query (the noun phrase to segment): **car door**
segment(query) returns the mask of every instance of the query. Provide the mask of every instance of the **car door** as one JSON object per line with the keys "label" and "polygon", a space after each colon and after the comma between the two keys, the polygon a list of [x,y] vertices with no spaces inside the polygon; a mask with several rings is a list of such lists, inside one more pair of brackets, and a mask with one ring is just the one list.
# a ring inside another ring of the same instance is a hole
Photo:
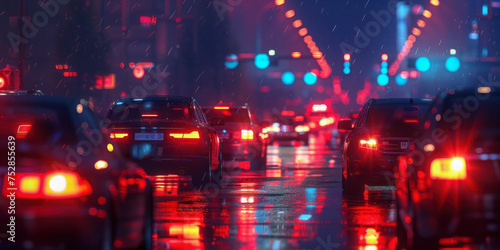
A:
{"label": "car door", "polygon": [[204,128],[207,132],[209,136],[210,150],[211,164],[211,168],[212,170],[216,170],[220,164],[219,160],[220,148],[220,140],[215,130],[209,125],[205,116],[202,110],[199,105],[195,100],[193,103],[193,107],[198,121]]}

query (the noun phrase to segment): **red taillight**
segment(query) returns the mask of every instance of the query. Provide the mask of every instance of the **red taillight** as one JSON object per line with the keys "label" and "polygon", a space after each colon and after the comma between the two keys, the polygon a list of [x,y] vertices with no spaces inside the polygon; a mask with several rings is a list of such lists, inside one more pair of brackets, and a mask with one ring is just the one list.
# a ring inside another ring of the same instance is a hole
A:
{"label": "red taillight", "polygon": [[293,111],[282,111],[281,114],[283,116],[294,116],[295,114],[295,112]]}
{"label": "red taillight", "polygon": [[309,126],[305,125],[300,125],[295,127],[295,132],[309,132],[310,130]]}
{"label": "red taillight", "polygon": [[313,104],[312,111],[315,112],[323,112],[327,110],[327,106],[324,104],[315,104],[314,106]]}
{"label": "red taillight", "polygon": [[419,122],[418,119],[406,119],[405,118],[404,123],[418,123]]}
{"label": "red taillight", "polygon": [[454,158],[444,158],[434,159],[431,163],[430,176],[432,179],[451,180],[463,180],[467,178],[466,169],[466,163],[464,158],[460,157],[456,157]]}
{"label": "red taillight", "polygon": [[215,106],[214,109],[217,110],[227,110],[230,108],[227,106]]}
{"label": "red taillight", "polygon": [[110,138],[113,139],[123,139],[127,137],[128,137],[128,133],[110,133]]}
{"label": "red taillight", "polygon": [[192,131],[194,132],[186,133],[169,133],[169,136],[174,138],[177,139],[200,139],[200,136],[198,131]]}
{"label": "red taillight", "polygon": [[241,139],[246,140],[253,140],[254,138],[254,134],[252,130],[241,130]]}
{"label": "red taillight", "polygon": [[296,122],[303,122],[305,120],[304,116],[297,116],[293,118],[293,121]]}
{"label": "red taillight", "polygon": [[360,145],[360,149],[361,148],[376,150],[377,148],[377,141],[374,139],[370,139],[366,140],[360,140],[359,147]]}
{"label": "red taillight", "polygon": [[[87,181],[79,176],[77,173],[68,171],[54,171],[47,173],[20,173],[16,174],[15,186],[17,189],[16,198],[35,199],[57,199],[81,197],[92,193],[92,189]],[[14,188],[10,184],[13,180],[9,180],[7,174],[4,180],[3,191],[3,195],[7,197],[11,191],[9,188]]]}
{"label": "red taillight", "polygon": [[24,124],[26,125],[19,125],[18,129],[17,130],[16,138],[21,139],[25,138],[30,130],[30,129],[32,125]]}

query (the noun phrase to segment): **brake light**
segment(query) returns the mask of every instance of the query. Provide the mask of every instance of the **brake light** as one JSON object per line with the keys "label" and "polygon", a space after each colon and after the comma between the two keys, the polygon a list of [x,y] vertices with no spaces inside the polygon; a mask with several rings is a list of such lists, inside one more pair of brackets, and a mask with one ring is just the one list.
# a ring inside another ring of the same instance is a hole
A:
{"label": "brake light", "polygon": [[322,118],[319,123],[319,125],[323,127],[323,126],[327,126],[328,125],[333,124],[334,120],[334,118],[332,117],[328,117],[330,118]]}
{"label": "brake light", "polygon": [[294,116],[295,114],[295,112],[293,111],[282,111],[281,114],[283,116]]}
{"label": "brake light", "polygon": [[360,149],[361,148],[376,150],[377,148],[377,141],[374,139],[371,139],[367,140],[360,140],[359,147],[360,145]]}
{"label": "brake light", "polygon": [[18,129],[17,130],[16,138],[21,139],[25,138],[30,130],[30,129],[32,125],[25,124],[27,125],[19,125]]}
{"label": "brake light", "polygon": [[314,106],[313,104],[312,111],[315,112],[323,112],[327,110],[327,106],[324,104],[315,104]]}
{"label": "brake light", "polygon": [[227,110],[230,108],[227,106],[217,106],[213,108],[216,110]]}
{"label": "brake light", "polygon": [[434,159],[431,163],[431,168],[430,175],[432,179],[451,180],[463,180],[467,178],[466,171],[466,163],[464,158],[460,157],[453,158],[444,158]]}
{"label": "brake light", "polygon": [[[79,176],[77,173],[68,171],[54,171],[47,173],[20,173],[16,174],[16,185],[17,189],[16,198],[35,199],[57,199],[81,197],[92,193],[92,189],[87,181]],[[3,191],[3,195],[7,197],[10,193],[9,188],[13,187],[7,184],[13,180],[8,180],[8,176],[6,175],[4,180]]]}
{"label": "brake light", "polygon": [[297,116],[293,118],[293,122],[303,122],[305,120],[304,116]]}
{"label": "brake light", "polygon": [[158,117],[158,115],[156,114],[143,114],[140,116],[145,117]]}
{"label": "brake light", "polygon": [[110,138],[113,139],[123,139],[127,137],[128,137],[128,133],[110,133]]}
{"label": "brake light", "polygon": [[406,119],[405,118],[404,123],[418,123],[418,120],[416,119]]}
{"label": "brake light", "polygon": [[174,138],[177,139],[199,139],[200,137],[200,136],[198,131],[194,131],[190,133],[170,133],[169,136]]}
{"label": "brake light", "polygon": [[241,130],[241,139],[248,140],[252,140],[254,139],[254,135],[252,130]]}
{"label": "brake light", "polygon": [[310,128],[306,125],[300,125],[295,127],[295,132],[309,132],[310,130]]}

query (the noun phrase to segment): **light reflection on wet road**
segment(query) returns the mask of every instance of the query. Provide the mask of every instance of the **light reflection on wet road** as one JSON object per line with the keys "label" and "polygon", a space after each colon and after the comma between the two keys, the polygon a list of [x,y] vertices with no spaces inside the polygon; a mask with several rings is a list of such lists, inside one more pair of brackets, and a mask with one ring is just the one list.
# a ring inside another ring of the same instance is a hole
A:
{"label": "light reflection on wet road", "polygon": [[394,208],[391,201],[392,193],[378,194],[374,201],[366,201],[361,198],[342,201],[340,152],[327,149],[319,138],[312,138],[309,147],[286,143],[272,145],[268,149],[268,166],[261,170],[244,170],[248,163],[234,162],[226,162],[224,167],[231,170],[224,175],[223,189],[219,190],[210,189],[205,192],[193,192],[189,178],[169,176],[155,178],[155,207],[156,249],[332,249],[361,246],[367,249],[375,249],[379,246],[386,246],[395,240],[395,227]]}
{"label": "light reflection on wet road", "polygon": [[309,147],[289,143],[275,144],[268,148],[267,168],[260,170],[246,170],[249,166],[249,162],[226,162],[223,167],[228,171],[224,174],[223,188],[194,191],[189,177],[161,176],[154,178],[155,192],[155,249],[340,249],[395,249],[397,243],[394,192],[390,190],[364,192],[366,197],[343,197],[341,185],[341,152],[328,150],[320,138],[312,137]]}

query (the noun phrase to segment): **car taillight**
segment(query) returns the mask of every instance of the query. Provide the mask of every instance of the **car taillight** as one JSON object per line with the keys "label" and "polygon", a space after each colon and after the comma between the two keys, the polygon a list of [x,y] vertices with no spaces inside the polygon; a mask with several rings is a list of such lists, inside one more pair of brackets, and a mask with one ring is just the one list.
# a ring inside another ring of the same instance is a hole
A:
{"label": "car taillight", "polygon": [[[42,173],[17,173],[15,182],[17,187],[16,198],[35,199],[59,199],[81,197],[92,193],[92,189],[88,181],[80,177],[77,173],[69,171],[52,171],[54,172]],[[13,186],[9,184],[14,180],[9,180],[7,174],[4,179],[3,190],[3,195],[7,197],[10,193]]]}
{"label": "car taillight", "polygon": [[306,125],[300,125],[295,127],[295,132],[309,132],[310,130],[310,128]]}
{"label": "car taillight", "polygon": [[330,118],[322,118],[319,123],[320,126],[326,126],[334,123],[334,121],[333,117],[328,117]]}
{"label": "car taillight", "polygon": [[241,130],[241,139],[248,140],[253,140],[254,138],[254,134],[252,130]]}
{"label": "car taillight", "polygon": [[30,130],[32,125],[26,124],[22,124],[24,125],[19,125],[19,126],[17,130],[16,138],[21,139],[25,138]]}
{"label": "car taillight", "polygon": [[460,157],[456,157],[454,158],[441,158],[435,159],[431,162],[430,175],[431,179],[454,180],[463,180],[467,178],[466,169],[466,163],[464,158]]}
{"label": "car taillight", "polygon": [[217,110],[229,110],[229,107],[227,106],[215,106],[214,109]]}
{"label": "car taillight", "polygon": [[127,133],[110,133],[110,138],[113,139],[126,139],[124,138],[128,137],[129,134]]}
{"label": "car taillight", "polygon": [[374,139],[369,139],[367,140],[360,140],[359,145],[360,149],[361,148],[376,150],[377,148],[377,141]]}
{"label": "car taillight", "polygon": [[174,138],[177,139],[200,139],[200,136],[198,131],[192,131],[194,132],[186,133],[169,133],[169,136]]}

